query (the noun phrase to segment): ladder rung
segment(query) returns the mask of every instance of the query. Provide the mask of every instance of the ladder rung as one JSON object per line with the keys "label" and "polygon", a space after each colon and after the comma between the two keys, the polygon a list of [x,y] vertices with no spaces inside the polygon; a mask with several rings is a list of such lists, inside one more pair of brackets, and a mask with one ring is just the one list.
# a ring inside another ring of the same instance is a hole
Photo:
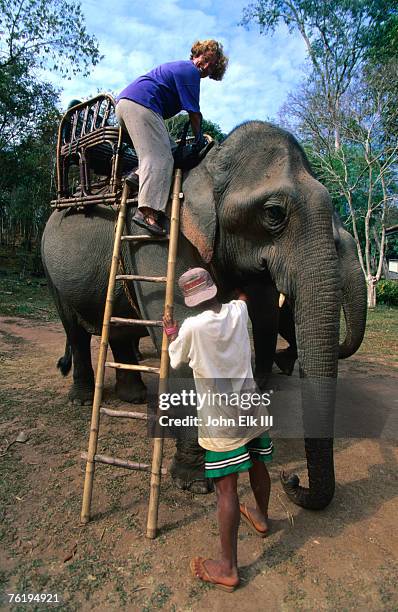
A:
{"label": "ladder rung", "polygon": [[106,362],[105,365],[107,367],[124,370],[140,371],[149,373],[160,374],[160,369],[156,367],[138,365],[118,363],[112,362]]}
{"label": "ladder rung", "polygon": [[138,275],[122,274],[120,275],[116,275],[116,280],[127,280],[138,281],[159,282],[166,282],[167,278],[164,276],[146,276]]}
{"label": "ladder rung", "polygon": [[[150,472],[151,470],[151,465],[138,462],[134,462],[127,460],[103,455],[96,454],[94,457],[94,463],[101,463],[118,467],[134,470]],[[87,460],[88,458],[88,453],[82,453],[81,456],[82,459]],[[167,468],[161,468],[162,475],[167,474]]]}
{"label": "ladder rung", "polygon": [[109,409],[101,406],[100,411],[101,413],[111,417],[119,417],[135,419],[144,420],[148,420],[148,415],[144,413],[139,412],[135,412],[123,410],[117,410]]}
{"label": "ladder rung", "polygon": [[144,241],[142,242],[149,241],[168,241],[170,237],[166,236],[146,235],[123,235],[121,238],[122,241]]}
{"label": "ladder rung", "polygon": [[110,323],[117,325],[143,325],[149,327],[162,327],[163,325],[162,321],[158,320],[148,320],[134,319],[115,317],[111,317]]}

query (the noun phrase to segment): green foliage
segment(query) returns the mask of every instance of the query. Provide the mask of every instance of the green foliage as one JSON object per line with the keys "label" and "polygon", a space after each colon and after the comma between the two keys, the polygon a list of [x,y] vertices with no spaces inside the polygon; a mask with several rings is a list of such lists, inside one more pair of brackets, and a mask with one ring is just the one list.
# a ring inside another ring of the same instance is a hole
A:
{"label": "green foliage", "polygon": [[95,37],[89,35],[86,30],[84,18],[79,1],[59,0],[0,0],[0,29],[3,35],[3,40],[0,49],[0,69],[14,64],[32,68],[43,67],[65,75],[76,74],[81,71],[87,76],[91,65],[97,64],[101,58]]}
{"label": "green foliage", "polygon": [[11,147],[0,149],[0,163],[4,171],[0,176],[0,243],[14,247],[19,243],[29,251],[39,247],[40,237],[47,219],[50,213],[49,200],[55,196],[55,184],[54,177],[56,141],[59,113],[53,106],[46,110],[48,115],[41,117],[41,121],[35,126],[32,121],[32,132],[17,144]]}
{"label": "green foliage", "polygon": [[219,142],[221,142],[226,138],[226,134],[222,132],[220,126],[217,124],[209,120],[203,119],[202,124],[202,129],[203,133],[208,134],[213,137],[213,138]]}
{"label": "green foliage", "polygon": [[385,21],[376,29],[371,32],[370,45],[368,52],[368,56],[372,62],[376,64],[387,63],[393,58],[398,59],[398,9],[396,8],[395,12],[387,15]]}
{"label": "green foliage", "polygon": [[376,286],[376,292],[377,302],[383,304],[390,306],[398,306],[398,281],[394,280],[381,280]]}
{"label": "green foliage", "polygon": [[[166,125],[169,132],[173,139],[179,139],[185,125],[189,119],[188,113],[181,113],[167,120],[166,121]],[[218,124],[214,123],[210,120],[202,119],[202,129],[203,133],[209,134],[211,136],[220,143],[224,139],[226,135],[222,131]],[[188,136],[193,136],[191,127],[188,132]]]}
{"label": "green foliage", "polygon": [[[356,228],[362,254],[366,252],[366,241],[364,220],[367,213],[369,189],[369,174],[367,173],[361,178],[365,165],[362,148],[344,143],[339,150],[329,152],[328,157],[329,166],[325,169],[325,161],[326,157],[321,160],[314,150],[314,142],[308,141],[304,147],[308,158],[317,178],[328,190],[331,196],[334,209],[337,211],[347,230],[353,234],[353,218],[348,205],[346,197],[336,180],[337,175],[341,182],[352,186],[358,179],[358,184],[352,194],[353,206],[357,222]],[[373,210],[369,220],[370,237],[369,246],[370,262],[373,269],[377,268],[379,253],[378,243],[375,239],[375,234],[380,236],[382,222],[387,227],[398,223],[398,206],[391,204],[385,209],[385,218],[383,222],[383,207],[377,207]],[[386,235],[385,246],[385,255],[386,259],[398,257],[398,234]],[[372,183],[373,203],[382,202],[383,196],[380,181]],[[393,179],[389,189],[394,191],[398,190],[398,181]]]}
{"label": "green foliage", "polygon": [[33,74],[31,74],[27,65],[15,62],[0,69],[0,151],[10,150],[24,139],[35,133],[37,125],[47,120],[49,113],[54,112],[58,101],[58,93],[51,84],[37,81]]}
{"label": "green foliage", "polygon": [[[241,24],[247,26],[252,22],[257,23],[262,34],[272,34],[280,23],[284,23],[290,32],[297,31],[302,37],[307,49],[308,56],[312,69],[306,81],[315,84],[325,99],[327,110],[334,120],[338,120],[340,98],[346,91],[357,74],[358,69],[368,57],[372,48],[376,54],[384,43],[384,38],[379,39],[375,33],[385,28],[390,32],[395,32],[397,11],[396,0],[332,0],[319,2],[315,0],[257,0],[244,10]],[[396,39],[395,33],[391,38],[391,45],[395,45]]]}
{"label": "green foliage", "polygon": [[290,32],[298,30],[305,40],[310,59],[316,71],[324,79],[323,67],[332,60],[334,64],[336,79],[334,84],[344,86],[346,79],[361,60],[370,43],[370,32],[381,25],[389,14],[394,12],[395,0],[333,0],[319,2],[312,0],[257,0],[244,9],[242,24],[247,26],[250,22],[258,23],[262,34],[272,34],[281,21],[287,26]]}
{"label": "green foliage", "polygon": [[[285,125],[298,132],[306,145],[307,153],[318,178],[329,190],[336,208],[356,239],[359,257],[364,275],[371,273],[379,281],[381,270],[385,264],[382,235],[396,201],[398,169],[398,113],[396,101],[398,91],[397,16],[396,0],[333,0],[322,2],[311,0],[258,0],[244,10],[243,24],[258,23],[262,34],[272,34],[280,23],[284,23],[290,30],[300,33],[306,46],[310,68],[297,92],[291,93],[281,113]],[[390,240],[389,248],[394,246]]]}
{"label": "green foliage", "polygon": [[49,83],[39,79],[40,69],[54,70],[66,77],[81,72],[86,75],[91,65],[96,65],[101,58],[96,39],[87,33],[79,0],[0,0],[0,132],[0,243],[14,247],[20,243],[30,250],[38,247],[40,235],[50,211],[49,200],[54,196],[54,178],[56,134],[60,117],[57,108],[60,93]]}

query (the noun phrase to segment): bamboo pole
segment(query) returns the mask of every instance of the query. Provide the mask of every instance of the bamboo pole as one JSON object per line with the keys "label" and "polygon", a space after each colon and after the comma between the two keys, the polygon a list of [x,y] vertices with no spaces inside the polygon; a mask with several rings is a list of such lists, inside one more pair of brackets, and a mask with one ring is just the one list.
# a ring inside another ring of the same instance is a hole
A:
{"label": "bamboo pole", "polygon": [[[114,205],[117,201],[119,193],[109,194],[111,195],[102,196],[98,196],[94,195],[90,196],[83,196],[67,198],[63,198],[59,200],[53,200],[51,203],[51,207],[55,209],[71,208],[76,207],[82,207],[92,205],[102,204],[107,205]],[[128,198],[126,204],[137,204],[137,198]]]}
{"label": "bamboo pole", "polygon": [[[94,459],[96,462],[114,466],[123,468],[128,469],[140,471],[150,471],[150,465],[138,462],[131,462],[133,461],[102,455],[95,455]],[[82,453],[81,456],[82,459],[87,459],[89,453]],[[167,471],[166,468],[162,468],[162,473],[166,475]]]}
{"label": "bamboo pole", "polygon": [[142,281],[160,283],[166,283],[167,281],[167,276],[165,277],[158,277],[148,276],[138,275],[124,274],[121,274],[117,275],[117,280],[129,280]]}
{"label": "bamboo pole", "polygon": [[122,241],[143,242],[165,241],[169,238],[165,236],[147,235],[125,235],[123,236],[122,237]]}
{"label": "bamboo pole", "polygon": [[160,374],[160,370],[156,367],[146,366],[141,365],[129,364],[111,362],[107,362],[104,364],[108,367],[121,370],[138,371],[149,373]]}
{"label": "bamboo pole", "polygon": [[114,245],[106,301],[99,354],[97,368],[90,432],[83,497],[81,516],[81,523],[86,524],[90,519],[90,512],[95,465],[94,458],[97,448],[101,400],[102,398],[105,368],[105,363],[107,354],[110,326],[110,320],[112,313],[116,275],[119,265],[119,259],[121,243],[121,236],[124,230],[127,205],[126,203],[129,191],[129,186],[125,184],[123,190],[115,235]]}
{"label": "bamboo pole", "polygon": [[162,321],[154,320],[132,319],[128,318],[112,317],[110,322],[115,325],[143,325],[149,327],[162,327],[163,323]]}
{"label": "bamboo pole", "polygon": [[117,410],[101,407],[100,411],[101,413],[111,417],[120,417],[133,419],[144,420],[148,420],[148,415],[145,413],[128,411],[124,410]]}
{"label": "bamboo pole", "polygon": [[[166,291],[164,307],[164,312],[173,317],[174,297],[175,268],[178,244],[180,205],[180,195],[182,183],[182,169],[176,169],[174,176],[170,228],[170,237],[168,254],[167,273]],[[161,476],[163,448],[163,437],[154,438],[149,502],[146,537],[152,539],[156,538],[158,517],[159,499]],[[168,338],[163,331],[161,354],[159,386],[159,394],[163,393],[167,388],[167,381],[169,369]]]}

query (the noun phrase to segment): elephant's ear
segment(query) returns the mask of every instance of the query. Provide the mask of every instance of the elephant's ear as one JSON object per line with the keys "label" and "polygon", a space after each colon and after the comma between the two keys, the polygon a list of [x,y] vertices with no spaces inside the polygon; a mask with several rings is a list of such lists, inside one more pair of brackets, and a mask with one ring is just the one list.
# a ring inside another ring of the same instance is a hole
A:
{"label": "elephant's ear", "polygon": [[208,168],[209,168],[208,158],[214,154],[212,150],[206,159],[198,166],[189,172],[183,183],[183,187],[184,199],[181,211],[181,230],[185,237],[195,246],[205,263],[209,263],[213,256],[217,224],[217,219],[213,189],[213,180]]}

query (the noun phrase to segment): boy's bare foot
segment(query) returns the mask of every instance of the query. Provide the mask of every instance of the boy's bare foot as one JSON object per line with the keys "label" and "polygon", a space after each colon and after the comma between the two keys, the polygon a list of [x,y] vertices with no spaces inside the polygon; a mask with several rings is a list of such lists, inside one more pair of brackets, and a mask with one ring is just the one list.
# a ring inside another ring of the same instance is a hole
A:
{"label": "boy's bare foot", "polygon": [[191,560],[190,566],[192,574],[197,578],[205,582],[209,582],[218,588],[226,591],[231,592],[239,585],[239,580],[237,568],[229,568],[221,561],[214,560],[201,557],[196,557]]}
{"label": "boy's bare foot", "polygon": [[269,532],[269,526],[266,518],[257,508],[249,507],[245,504],[240,504],[240,510],[242,518],[243,518],[252,531],[261,537],[266,537]]}

